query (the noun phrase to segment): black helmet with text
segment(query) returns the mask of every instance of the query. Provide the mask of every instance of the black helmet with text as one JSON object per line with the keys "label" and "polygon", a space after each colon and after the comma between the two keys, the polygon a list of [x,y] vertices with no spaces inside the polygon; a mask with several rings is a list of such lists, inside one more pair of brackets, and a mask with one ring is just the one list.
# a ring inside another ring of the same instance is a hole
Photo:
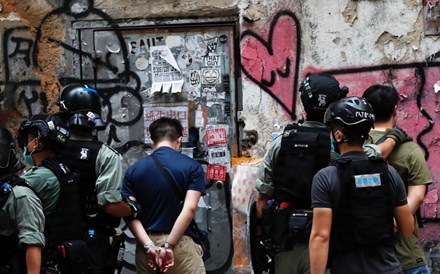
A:
{"label": "black helmet with text", "polygon": [[330,105],[325,113],[324,122],[326,124],[332,128],[337,124],[341,127],[341,129],[347,137],[347,139],[353,138],[367,139],[369,131],[374,127],[375,116],[372,108],[365,98],[355,96],[344,98]]}
{"label": "black helmet with text", "polygon": [[323,73],[309,73],[302,82],[299,91],[302,104],[307,115],[307,120],[310,120],[322,122],[326,109],[331,103],[335,102],[344,97],[348,94],[348,88],[344,86],[340,89],[339,83],[334,76]]}
{"label": "black helmet with text", "polygon": [[101,106],[100,97],[96,89],[89,87],[86,85],[74,83],[68,85],[63,88],[60,94],[59,105],[60,110],[59,113],[60,117],[65,121],[68,127],[75,126],[83,127],[91,129],[101,130],[105,129],[105,124],[101,117]]}

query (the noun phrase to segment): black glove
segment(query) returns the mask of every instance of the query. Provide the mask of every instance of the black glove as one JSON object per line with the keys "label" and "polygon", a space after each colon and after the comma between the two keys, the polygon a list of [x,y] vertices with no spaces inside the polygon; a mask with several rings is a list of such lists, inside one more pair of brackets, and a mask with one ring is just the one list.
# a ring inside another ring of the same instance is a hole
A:
{"label": "black glove", "polygon": [[394,127],[396,128],[388,129],[385,134],[386,138],[390,138],[394,140],[396,143],[396,145],[399,145],[403,143],[408,142],[413,140],[404,130],[398,127]]}

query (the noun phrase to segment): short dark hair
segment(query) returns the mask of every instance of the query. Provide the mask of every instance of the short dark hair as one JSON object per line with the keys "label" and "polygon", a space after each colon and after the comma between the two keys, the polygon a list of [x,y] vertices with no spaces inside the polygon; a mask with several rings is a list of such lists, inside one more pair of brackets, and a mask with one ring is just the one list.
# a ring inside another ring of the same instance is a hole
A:
{"label": "short dark hair", "polygon": [[331,123],[331,128],[335,130],[339,130],[343,132],[346,137],[347,141],[346,143],[351,146],[363,146],[363,145],[365,141],[368,137],[368,131],[366,132],[365,128],[365,124],[361,125],[347,126],[342,123],[339,121],[335,121]]}
{"label": "short dark hair", "polygon": [[153,142],[157,143],[164,140],[172,141],[173,142],[183,135],[183,127],[179,120],[171,118],[166,117],[162,117],[154,121],[149,127],[150,135]]}
{"label": "short dark hair", "polygon": [[381,85],[373,85],[364,92],[363,97],[367,99],[374,111],[376,121],[382,122],[387,121],[390,119],[399,101],[399,95],[395,87],[391,86]]}

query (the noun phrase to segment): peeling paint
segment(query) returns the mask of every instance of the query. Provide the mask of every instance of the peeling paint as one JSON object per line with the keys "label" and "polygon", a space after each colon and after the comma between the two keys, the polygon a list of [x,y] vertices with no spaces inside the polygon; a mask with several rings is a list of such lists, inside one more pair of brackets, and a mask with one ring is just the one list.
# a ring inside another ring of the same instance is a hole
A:
{"label": "peeling paint", "polygon": [[16,13],[10,12],[12,13],[8,13],[7,17],[2,17],[1,16],[0,21],[19,21],[21,19]]}
{"label": "peeling paint", "polygon": [[407,6],[411,7],[418,6],[420,5],[420,1],[418,0],[404,0],[404,2]]}
{"label": "peeling paint", "polygon": [[392,34],[385,30],[379,37],[376,41],[376,45],[384,57],[384,61],[405,61],[409,59],[414,53],[418,48],[416,45],[419,41],[414,39],[413,32],[406,34],[408,35],[397,36]]}
{"label": "peeling paint", "polygon": [[263,15],[261,8],[262,8],[259,4],[259,2],[249,6],[244,10],[243,15],[242,15],[245,20],[249,22],[254,22],[260,20]]}
{"label": "peeling paint", "polygon": [[44,0],[11,0],[2,2],[4,10],[2,13],[7,13],[12,12],[17,14],[22,22],[27,25],[32,29],[37,27],[46,14],[48,14],[53,8]]}
{"label": "peeling paint", "polygon": [[342,13],[343,17],[344,15],[345,22],[352,26],[357,17],[357,11],[356,13],[357,6],[357,2],[350,0],[349,0],[347,4],[347,5]]}
{"label": "peeling paint", "polygon": [[46,93],[49,106],[48,112],[55,112],[56,102],[61,86],[58,80],[58,76],[56,75],[57,67],[61,58],[62,52],[62,48],[56,41],[64,41],[64,27],[63,18],[58,16],[51,16],[44,21],[41,26],[42,34],[42,38],[37,45],[39,50],[38,61],[38,67],[35,73],[39,76],[41,83],[41,90]]}
{"label": "peeling paint", "polygon": [[347,56],[346,52],[342,51],[341,51],[340,55],[341,53],[341,58],[343,61],[347,61]]}

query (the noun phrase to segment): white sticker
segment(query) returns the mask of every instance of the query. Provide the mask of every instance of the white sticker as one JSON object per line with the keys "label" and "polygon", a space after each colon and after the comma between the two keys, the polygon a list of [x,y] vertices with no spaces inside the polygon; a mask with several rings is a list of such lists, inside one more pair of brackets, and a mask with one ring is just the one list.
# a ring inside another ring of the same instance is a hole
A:
{"label": "white sticker", "polygon": [[193,65],[195,61],[195,59],[191,53],[187,52],[182,52],[178,55],[177,60],[177,62],[180,68],[185,69],[190,69]]}
{"label": "white sticker", "polygon": [[202,68],[201,72],[202,74],[202,84],[216,84],[221,83],[221,77],[220,69],[214,68]]}
{"label": "white sticker", "polygon": [[157,92],[160,92],[162,87],[162,83],[153,83],[151,89],[151,94],[153,94]]}
{"label": "white sticker", "polygon": [[164,82],[162,86],[162,93],[170,93],[172,87],[172,83],[170,82]]}
{"label": "white sticker", "polygon": [[220,55],[209,55],[204,57],[205,65],[205,66],[210,67],[219,67],[221,64],[221,59]]}
{"label": "white sticker", "polygon": [[226,146],[221,146],[223,147],[217,147],[208,149],[208,162],[211,164],[220,164],[220,165],[228,163],[229,153],[229,152]]}
{"label": "white sticker", "polygon": [[136,68],[141,71],[146,69],[147,68],[149,64],[149,60],[142,55],[138,57],[137,56],[135,63]]}
{"label": "white sticker", "polygon": [[203,111],[200,105],[199,104],[198,108],[195,113],[195,127],[201,128],[199,127],[204,127]]}
{"label": "white sticker", "polygon": [[201,85],[201,78],[200,71],[198,70],[191,70],[189,73],[189,82],[192,87],[200,87]]}
{"label": "white sticker", "polygon": [[181,81],[172,82],[172,86],[171,93],[178,93],[182,91],[182,87],[183,87],[184,82],[183,80]]}

